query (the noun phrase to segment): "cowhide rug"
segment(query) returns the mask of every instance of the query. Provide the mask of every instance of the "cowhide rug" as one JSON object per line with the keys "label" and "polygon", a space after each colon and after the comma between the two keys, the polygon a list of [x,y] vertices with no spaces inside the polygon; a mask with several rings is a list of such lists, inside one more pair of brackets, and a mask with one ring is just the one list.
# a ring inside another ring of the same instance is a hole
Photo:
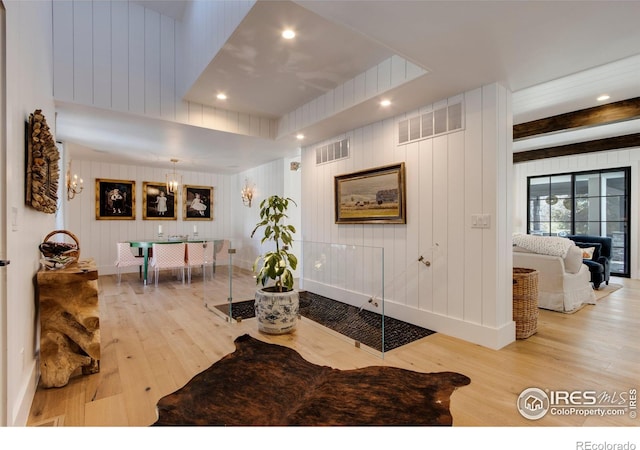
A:
{"label": "cowhide rug", "polygon": [[273,426],[296,425],[306,426],[407,425],[452,425],[453,420],[449,410],[450,397],[455,389],[470,383],[469,377],[453,372],[421,373],[393,367],[374,366],[351,370],[340,370],[313,364],[305,360],[295,351],[287,347],[266,343],[244,334],[235,340],[236,349],[193,378],[181,389],[160,399],[157,405],[158,417],[155,426],[181,425]]}

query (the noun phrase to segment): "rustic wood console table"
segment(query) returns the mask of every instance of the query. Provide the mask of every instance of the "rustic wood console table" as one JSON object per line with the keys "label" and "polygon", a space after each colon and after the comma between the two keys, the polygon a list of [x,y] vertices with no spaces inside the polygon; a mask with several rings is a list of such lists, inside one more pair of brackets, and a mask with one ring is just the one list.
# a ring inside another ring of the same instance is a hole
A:
{"label": "rustic wood console table", "polygon": [[83,374],[99,373],[100,347],[100,333],[98,291],[98,272],[93,259],[86,259],[57,270],[40,269],[37,274],[37,292],[40,310],[40,357],[41,383],[45,388],[65,386],[74,372],[81,367]]}

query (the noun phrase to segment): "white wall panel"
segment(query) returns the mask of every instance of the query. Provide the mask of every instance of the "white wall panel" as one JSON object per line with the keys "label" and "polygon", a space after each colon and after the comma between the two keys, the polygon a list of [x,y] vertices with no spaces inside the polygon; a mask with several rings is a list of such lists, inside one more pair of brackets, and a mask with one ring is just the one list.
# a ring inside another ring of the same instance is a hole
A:
{"label": "white wall panel", "polygon": [[387,59],[377,66],[377,89],[381,91],[385,91],[391,87],[391,73],[392,67],[391,60]]}
{"label": "white wall panel", "polygon": [[69,101],[73,100],[74,79],[73,50],[73,1],[57,1],[52,4],[53,21],[58,25],[53,28],[53,59],[54,63],[53,70],[54,96],[59,99]]}
{"label": "white wall panel", "polygon": [[145,9],[138,4],[129,1],[129,19],[128,23],[129,39],[129,50],[128,59],[129,76],[128,78],[129,86],[128,95],[129,93],[128,111],[140,114],[144,114],[145,110]]}
{"label": "white wall panel", "polygon": [[111,108],[111,90],[112,86],[111,75],[112,56],[111,43],[111,2],[101,0],[93,2],[92,32],[93,44],[93,104],[98,107]]}
{"label": "white wall panel", "polygon": [[[57,228],[54,214],[45,214],[26,206],[24,198],[25,174],[25,121],[36,107],[42,110],[55,136],[55,109],[52,97],[54,72],[60,75],[60,71],[54,69],[50,42],[53,35],[51,26],[53,13],[50,1],[45,8],[41,2],[12,1],[3,3],[5,20],[0,41],[6,42],[5,63],[2,69],[7,88],[2,97],[5,123],[2,139],[7,143],[3,176],[3,196],[2,207],[7,214],[15,208],[16,227],[3,228],[6,256],[12,263],[3,269],[6,275],[1,289],[7,289],[1,305],[6,315],[0,313],[2,321],[0,327],[3,361],[0,365],[0,375],[3,391],[0,395],[2,412],[0,418],[2,424],[11,427],[22,427],[26,425],[29,412],[38,381],[38,366],[36,357],[39,346],[37,328],[34,277],[40,267],[38,246],[49,232]],[[69,9],[65,3],[60,10],[56,4],[55,14],[70,20],[68,13]],[[70,46],[65,52],[73,51]]]}
{"label": "white wall panel", "polygon": [[175,21],[162,15],[160,18],[160,116],[171,120],[176,118],[176,28]]}
{"label": "white wall panel", "polygon": [[365,74],[364,92],[364,96],[368,98],[373,96],[378,93],[380,88],[379,84],[378,75],[378,66],[374,66],[368,70]]}
{"label": "white wall panel", "polygon": [[144,33],[144,68],[145,108],[144,110],[145,114],[156,117],[160,117],[161,81],[161,62],[160,64],[161,53],[160,14],[154,11],[145,8]]}
{"label": "white wall panel", "polygon": [[449,224],[448,217],[449,203],[448,178],[448,137],[444,135],[433,139],[433,185],[435,189],[433,201],[433,234],[434,244],[439,250],[432,260],[432,268],[434,279],[439,281],[433,285],[433,313],[447,315],[447,301],[449,281]]}
{"label": "white wall panel", "polygon": [[204,126],[204,106],[198,103],[188,102],[188,124],[195,126]]}
{"label": "white wall panel", "polygon": [[114,110],[125,111],[129,111],[129,7],[127,2],[111,2],[110,32],[111,40],[111,65],[110,69],[112,86],[110,91],[111,93],[111,106]]}
{"label": "white wall panel", "polygon": [[463,174],[465,191],[464,219],[466,232],[464,238],[465,257],[461,265],[465,274],[464,281],[464,319],[469,322],[476,323],[482,323],[482,296],[476,293],[481,292],[484,280],[483,273],[483,265],[478,263],[482,259],[483,250],[482,229],[472,227],[472,215],[482,213],[482,174],[479,169],[482,165],[482,143],[477,137],[482,135],[482,92],[480,88],[466,93],[464,105],[466,124],[464,133],[465,139],[464,158],[465,162]]}
{"label": "white wall panel", "polygon": [[406,60],[396,55],[391,58],[391,84],[392,86],[400,84],[404,80],[406,79],[407,75]]}
{"label": "white wall panel", "polygon": [[[340,138],[336,137],[303,149],[305,177],[303,227],[306,233],[326,242],[380,247],[385,252],[383,261],[385,308],[389,315],[497,349],[515,338],[512,318],[505,317],[511,303],[511,274],[506,274],[508,263],[498,261],[498,255],[504,260],[509,238],[505,234],[508,212],[499,212],[497,208],[511,194],[503,194],[509,179],[507,166],[509,97],[502,87],[495,85],[486,88],[486,95],[480,89],[451,98],[452,102],[465,101],[465,130],[401,146],[395,146],[396,127],[399,117],[367,125],[346,133],[351,141],[350,159],[315,165],[315,148]],[[337,224],[326,213],[333,210],[333,176],[404,161],[406,165],[407,225],[362,224]],[[337,270],[328,269],[335,275],[345,269],[354,274],[354,281],[346,293],[344,287],[335,287],[313,280],[312,286],[343,301],[355,301],[353,289],[366,298],[371,280],[355,281],[356,273],[336,262]],[[471,212],[491,214],[493,223],[489,229],[471,229]],[[350,265],[366,267],[372,274],[377,272],[376,262],[349,260]],[[447,99],[421,109],[447,106]],[[432,264],[428,267],[417,260],[421,255]],[[323,203],[320,192],[326,193],[327,200]],[[309,206],[313,212],[307,215]]]}
{"label": "white wall panel", "polygon": [[[180,28],[182,35],[183,48],[181,50],[185,52],[184,75],[179,81],[177,96],[180,98],[185,95],[190,86],[195,82],[205,68],[222,47],[228,38],[233,32],[240,22],[253,6],[256,1],[238,1],[229,0],[225,1],[206,1],[190,2],[186,9]],[[202,36],[209,36],[203,40]]]}
{"label": "white wall panel", "polygon": [[[326,107],[325,116],[316,115],[315,120],[319,121],[327,116],[354,106],[383,93],[387,90],[398,85],[412,80],[425,74],[426,71],[408,62],[402,58],[395,56],[358,75],[332,90],[333,100],[326,93],[324,97]],[[302,113],[308,110],[309,102],[296,110],[295,121],[292,121],[290,117],[286,120],[280,120],[278,124],[278,136],[294,133],[300,128],[311,125],[311,120],[309,115]],[[390,74],[380,77],[381,72]],[[411,70],[405,70],[410,64]]]}
{"label": "white wall panel", "polygon": [[[336,90],[334,89],[324,94],[324,110],[325,114],[329,116],[334,114],[336,110]],[[296,125],[297,124],[287,123],[288,129],[295,129]],[[290,128],[293,126],[295,128]],[[342,101],[342,98],[339,100]],[[320,117],[317,118],[320,119]]]}
{"label": "white wall panel", "polygon": [[74,40],[73,44],[74,64],[73,66],[74,72],[73,80],[74,84],[74,101],[86,104],[93,104],[93,34],[92,30],[93,22],[93,6],[92,2],[79,2],[75,1],[73,5],[73,24]]}
{"label": "white wall panel", "polygon": [[[490,214],[492,222],[496,221],[497,204],[496,183],[498,179],[497,165],[498,147],[497,124],[498,117],[494,115],[483,115],[482,140],[483,151],[482,166],[482,213]],[[497,278],[497,266],[495,258],[496,244],[495,234],[483,229],[482,237],[483,243],[483,253],[480,260],[483,270],[483,277],[487,282],[482,285],[482,299],[497,298],[497,292],[495,282]],[[497,88],[495,84],[483,87],[483,110],[495,111],[498,107]],[[483,305],[483,325],[496,326],[497,305],[493,302],[485,301]],[[492,231],[497,225],[492,223]],[[486,249],[492,249],[491,253]]]}
{"label": "white wall panel", "polygon": [[238,116],[238,131],[243,134],[249,134],[251,127],[249,114],[239,113]]}
{"label": "white wall panel", "polygon": [[463,262],[467,257],[464,245],[464,239],[460,239],[465,235],[465,189],[466,181],[464,177],[460,177],[460,172],[464,170],[465,164],[465,148],[464,133],[453,133],[448,135],[447,189],[448,193],[447,226],[448,231],[447,244],[449,256],[447,272],[448,276],[447,315],[455,318],[464,319],[465,284],[459,281],[467,277]]}
{"label": "white wall panel", "polygon": [[349,104],[350,103],[345,103],[344,107],[354,106],[352,104],[357,104],[363,102],[367,98],[366,81],[366,72],[358,75],[354,78],[353,89],[353,103]]}
{"label": "white wall panel", "polygon": [[[421,294],[419,287],[421,275],[426,266],[419,261],[421,244],[420,239],[420,211],[422,207],[412,207],[406,210],[407,217],[406,236],[404,240],[406,256],[406,277],[405,281],[406,291],[406,295],[403,303],[412,308],[418,308]],[[420,205],[419,197],[420,191],[420,160],[419,147],[418,143],[412,143],[405,146],[406,155],[404,159],[407,168],[412,168],[406,170],[406,205]],[[407,195],[411,192],[411,196]]]}
{"label": "white wall panel", "polygon": [[[416,204],[420,205],[417,212],[419,219],[419,233],[417,237],[420,255],[424,257],[432,266],[423,268],[419,280],[419,291],[420,295],[417,301],[418,310],[433,311],[434,307],[434,273],[432,269],[436,260],[440,258],[441,253],[439,248],[434,241],[434,201],[435,191],[433,145],[433,138],[417,142],[419,159],[418,168],[420,175],[418,190],[418,199],[409,203],[406,207],[411,208]],[[408,199],[414,194],[411,192],[407,192]],[[415,299],[408,303],[415,304]]]}

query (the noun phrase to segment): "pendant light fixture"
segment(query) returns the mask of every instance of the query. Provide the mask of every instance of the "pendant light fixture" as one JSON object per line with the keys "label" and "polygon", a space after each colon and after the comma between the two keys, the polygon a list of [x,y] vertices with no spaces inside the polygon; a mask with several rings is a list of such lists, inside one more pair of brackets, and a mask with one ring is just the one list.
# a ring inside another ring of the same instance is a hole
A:
{"label": "pendant light fixture", "polygon": [[179,161],[176,159],[170,159],[173,164],[173,169],[172,173],[166,173],[166,183],[167,193],[173,194],[175,195],[178,191],[179,187],[182,183],[182,175],[178,175],[176,171],[176,163]]}

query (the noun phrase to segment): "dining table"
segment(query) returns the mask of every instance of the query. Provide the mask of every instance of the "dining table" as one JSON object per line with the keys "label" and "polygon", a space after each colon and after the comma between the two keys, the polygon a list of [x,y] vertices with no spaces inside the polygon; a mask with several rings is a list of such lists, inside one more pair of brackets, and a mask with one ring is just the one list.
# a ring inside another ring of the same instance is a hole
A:
{"label": "dining table", "polygon": [[149,251],[153,246],[155,244],[167,244],[186,243],[213,242],[220,241],[219,239],[189,236],[185,236],[181,237],[156,238],[150,239],[137,239],[125,241],[133,248],[137,248],[142,253],[143,261],[142,276],[144,285],[147,285],[148,279]]}

